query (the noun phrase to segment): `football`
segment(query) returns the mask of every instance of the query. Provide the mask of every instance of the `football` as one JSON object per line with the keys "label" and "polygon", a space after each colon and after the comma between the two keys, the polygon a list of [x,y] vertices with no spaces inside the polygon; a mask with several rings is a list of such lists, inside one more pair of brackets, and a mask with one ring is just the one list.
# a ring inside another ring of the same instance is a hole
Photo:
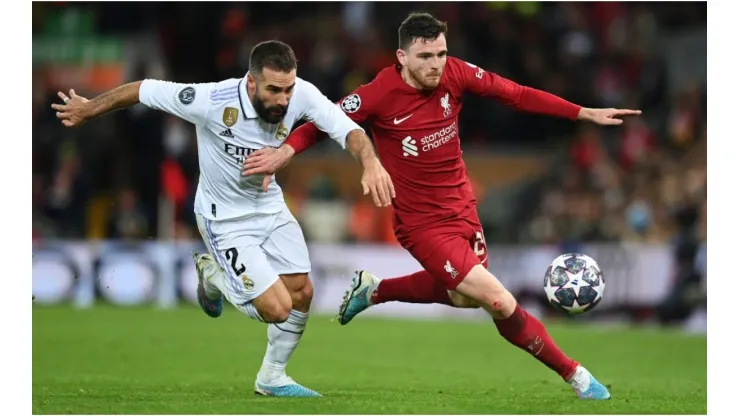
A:
{"label": "football", "polygon": [[561,255],[552,261],[545,274],[544,281],[544,289],[549,303],[558,310],[570,314],[579,314],[584,313],[592,309],[600,302],[603,297],[605,286],[605,281],[600,268],[595,260],[587,255],[575,253]]}

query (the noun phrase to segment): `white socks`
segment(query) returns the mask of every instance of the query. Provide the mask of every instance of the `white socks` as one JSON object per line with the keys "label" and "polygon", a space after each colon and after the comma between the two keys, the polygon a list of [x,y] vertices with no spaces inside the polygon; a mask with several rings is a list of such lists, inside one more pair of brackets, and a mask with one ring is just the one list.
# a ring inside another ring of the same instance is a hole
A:
{"label": "white socks", "polygon": [[[287,321],[282,323],[269,324],[267,332],[268,344],[262,366],[257,377],[260,382],[269,385],[273,385],[286,379],[285,369],[289,360],[297,346],[305,329],[309,314],[295,310],[291,310]],[[204,286],[208,299],[217,299],[223,294],[228,300],[228,278],[216,261],[208,259],[204,263],[204,275],[205,279]],[[241,305],[234,305],[241,311],[251,318],[260,322],[265,322],[251,302]]]}
{"label": "white socks", "polygon": [[305,329],[309,314],[292,310],[287,321],[282,323],[268,325],[268,344],[266,353],[260,370],[257,377],[260,382],[269,385],[273,383],[278,382],[280,378],[285,377],[285,369],[289,359],[296,348],[300,340]]}
{"label": "white socks", "polygon": [[576,370],[574,374],[569,381],[569,383],[576,391],[580,393],[584,392],[589,388],[591,375],[584,367],[579,365]]}

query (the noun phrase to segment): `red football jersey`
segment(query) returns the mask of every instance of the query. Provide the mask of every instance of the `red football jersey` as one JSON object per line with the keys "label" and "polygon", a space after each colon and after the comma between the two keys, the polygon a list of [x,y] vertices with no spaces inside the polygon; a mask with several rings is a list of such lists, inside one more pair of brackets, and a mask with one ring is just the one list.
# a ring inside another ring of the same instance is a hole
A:
{"label": "red football jersey", "polygon": [[[401,76],[401,67],[396,65],[383,69],[370,84],[363,85],[339,102],[347,115],[356,122],[369,124],[379,158],[391,177],[396,191],[396,197],[393,202],[396,234],[405,233],[420,227],[455,217],[467,210],[474,209],[476,202],[463,160],[460,143],[458,115],[461,109],[461,97],[467,91],[481,96],[494,97],[505,103],[527,111],[576,119],[581,107],[547,93],[522,86],[476,66],[449,56],[439,86],[432,92],[423,92],[407,84]],[[317,141],[321,133],[312,123],[306,123],[291,134],[287,141],[298,153]]]}

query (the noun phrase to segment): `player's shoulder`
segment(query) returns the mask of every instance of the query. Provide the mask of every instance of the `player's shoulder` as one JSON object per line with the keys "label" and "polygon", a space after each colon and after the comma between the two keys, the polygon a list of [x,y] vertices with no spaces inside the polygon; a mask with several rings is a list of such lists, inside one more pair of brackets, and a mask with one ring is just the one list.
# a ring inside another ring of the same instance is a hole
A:
{"label": "player's shoulder", "polygon": [[296,77],[294,94],[302,98],[309,98],[319,94],[323,95],[319,89],[311,82],[300,77]]}
{"label": "player's shoulder", "polygon": [[447,59],[447,63],[448,69],[453,76],[461,76],[463,71],[477,70],[480,68],[476,65],[456,57],[449,56]]}
{"label": "player's shoulder", "polygon": [[242,78],[233,78],[217,82],[211,83],[210,87],[209,98],[212,104],[227,104],[235,100],[239,101],[239,89],[243,80]]}
{"label": "player's shoulder", "polygon": [[356,88],[354,92],[347,97],[348,98],[353,97],[353,99],[357,100],[361,99],[369,103],[377,101],[380,97],[387,96],[393,88],[394,82],[393,76],[397,76],[394,66],[389,66],[380,71],[372,80],[363,84]]}
{"label": "player's shoulder", "polygon": [[312,82],[296,76],[293,98],[291,100],[291,107],[299,107],[303,111],[318,104],[322,104],[326,101],[328,101],[323,93]]}

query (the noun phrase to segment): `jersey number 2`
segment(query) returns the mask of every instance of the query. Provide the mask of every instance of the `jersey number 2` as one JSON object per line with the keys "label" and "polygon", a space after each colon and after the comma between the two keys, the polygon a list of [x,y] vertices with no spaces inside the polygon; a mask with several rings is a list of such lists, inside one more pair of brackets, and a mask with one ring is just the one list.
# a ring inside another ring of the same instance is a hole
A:
{"label": "jersey number 2", "polygon": [[231,248],[226,251],[226,257],[230,262],[232,268],[236,274],[236,275],[240,275],[245,272],[246,268],[242,263],[237,267],[238,256],[238,252],[235,248]]}

